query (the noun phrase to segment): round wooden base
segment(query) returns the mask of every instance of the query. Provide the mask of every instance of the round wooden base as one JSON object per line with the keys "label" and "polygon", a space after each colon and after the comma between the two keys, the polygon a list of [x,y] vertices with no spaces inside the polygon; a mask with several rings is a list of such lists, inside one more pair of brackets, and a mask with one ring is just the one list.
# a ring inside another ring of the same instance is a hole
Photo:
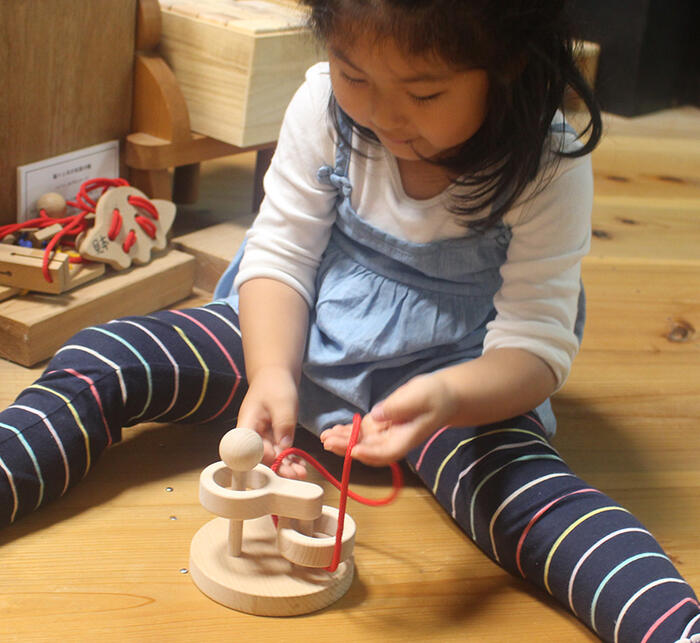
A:
{"label": "round wooden base", "polygon": [[345,594],[353,580],[354,566],[352,557],[340,564],[335,572],[298,566],[288,561],[279,554],[276,541],[276,532],[270,515],[243,522],[242,553],[237,557],[228,555],[228,537],[229,521],[224,518],[216,518],[205,524],[194,536],[190,550],[190,573],[195,583],[202,592],[217,602],[236,610],[262,616],[290,616],[308,613],[330,605]]}

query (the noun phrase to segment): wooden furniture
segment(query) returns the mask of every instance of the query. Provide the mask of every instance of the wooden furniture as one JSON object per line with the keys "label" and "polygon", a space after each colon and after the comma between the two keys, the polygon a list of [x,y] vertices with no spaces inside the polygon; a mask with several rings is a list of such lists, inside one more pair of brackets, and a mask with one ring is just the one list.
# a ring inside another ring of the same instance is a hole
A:
{"label": "wooden furniture", "polygon": [[[152,198],[171,199],[178,203],[193,203],[197,198],[199,162],[252,150],[259,150],[255,179],[256,185],[252,207],[256,211],[262,198],[262,178],[271,158],[275,139],[250,148],[241,148],[191,131],[188,108],[178,83],[170,68],[157,51],[162,32],[161,11],[158,0],[139,0],[136,27],[133,98],[131,132],[126,138],[124,155],[130,182]],[[170,172],[174,168],[172,178]]]}
{"label": "wooden furniture", "polygon": [[[224,428],[148,424],[124,430],[124,441],[107,452],[86,479],[62,499],[0,532],[5,580],[1,594],[0,639],[10,642],[53,640],[117,642],[132,641],[230,641],[232,636],[257,640],[404,641],[495,643],[512,638],[529,643],[542,641],[593,642],[599,640],[545,594],[506,573],[474,547],[436,503],[429,492],[409,474],[399,500],[383,509],[349,503],[360,534],[354,550],[356,576],[347,594],[326,610],[292,619],[271,619],[233,612],[208,599],[193,585],[187,560],[192,535],[212,516],[198,502],[199,475],[215,459]],[[564,388],[553,400],[560,426],[554,445],[577,473],[634,512],[660,540],[685,578],[700,590],[700,470],[698,466],[700,401],[700,253],[700,190],[692,178],[700,173],[696,151],[700,140],[700,110],[686,110],[633,120],[605,119],[609,136],[594,158],[596,188],[593,249],[584,266],[589,315],[582,351]],[[0,360],[0,406],[6,406],[42,369],[26,369]],[[384,496],[390,487],[389,472],[354,465],[351,486],[361,494],[376,497]],[[341,465],[302,433],[302,446],[338,474]],[[337,492],[323,481],[326,503],[337,507]]]}
{"label": "wooden furniture", "polygon": [[321,58],[322,53],[305,25],[306,15],[293,0],[267,0],[222,2],[218,0],[161,0],[162,31],[158,51],[172,70],[188,107],[192,130],[240,147],[249,147],[268,143],[277,139],[280,124],[288,103],[303,80],[306,70]]}
{"label": "wooden furniture", "polygon": [[319,58],[310,36],[299,24],[303,17],[291,2],[267,0],[253,4],[223,5],[220,9],[205,0],[195,4],[174,1],[140,0],[138,8],[132,118],[132,131],[126,138],[125,159],[131,182],[153,198],[171,198],[178,203],[193,203],[197,198],[199,163],[205,160],[257,150],[253,208],[256,212],[263,195],[262,179],[271,159],[284,111],[295,90],[303,82],[304,71]]}
{"label": "wooden furniture", "polygon": [[0,224],[14,223],[17,214],[16,171],[18,166],[114,139],[122,139],[130,130],[135,11],[137,0],[47,0],[39,7],[34,3],[18,0],[4,0],[0,4],[0,23],[3,35],[0,56],[3,84],[0,100]]}

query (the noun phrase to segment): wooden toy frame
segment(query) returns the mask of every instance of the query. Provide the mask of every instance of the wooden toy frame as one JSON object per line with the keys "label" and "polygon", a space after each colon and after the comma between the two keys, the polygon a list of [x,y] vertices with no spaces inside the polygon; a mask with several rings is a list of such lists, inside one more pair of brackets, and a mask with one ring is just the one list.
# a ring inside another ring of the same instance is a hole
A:
{"label": "wooden toy frame", "polygon": [[[209,521],[195,535],[190,546],[190,574],[201,591],[214,600],[235,610],[266,616],[291,616],[318,610],[338,600],[351,585],[354,573],[352,553],[356,529],[354,521],[346,514],[343,526],[340,562],[334,571],[327,570],[333,559],[339,516],[337,509],[322,505],[323,491],[317,484],[281,478],[260,462],[262,458],[262,440],[258,434],[243,427],[227,432],[220,444],[221,461],[208,466],[200,476],[200,501],[205,508],[221,517]],[[278,525],[272,520],[272,515],[278,516]]]}

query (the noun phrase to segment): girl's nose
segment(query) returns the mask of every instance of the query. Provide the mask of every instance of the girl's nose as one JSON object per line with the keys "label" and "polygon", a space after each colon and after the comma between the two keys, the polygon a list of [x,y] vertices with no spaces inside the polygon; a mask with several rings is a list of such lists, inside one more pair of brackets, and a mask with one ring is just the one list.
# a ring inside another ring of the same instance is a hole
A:
{"label": "girl's nose", "polygon": [[390,131],[395,130],[404,124],[405,119],[401,113],[396,100],[384,94],[377,92],[373,92],[370,99],[370,117],[373,125],[377,128],[384,131]]}

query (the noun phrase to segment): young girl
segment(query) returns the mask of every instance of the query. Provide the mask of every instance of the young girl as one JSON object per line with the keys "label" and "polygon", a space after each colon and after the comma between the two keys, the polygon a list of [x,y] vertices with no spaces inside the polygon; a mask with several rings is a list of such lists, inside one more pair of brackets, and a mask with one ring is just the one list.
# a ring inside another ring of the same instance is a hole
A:
{"label": "young girl", "polygon": [[[122,427],[145,421],[233,422],[256,429],[264,438],[267,462],[292,441],[297,423],[319,434],[327,450],[344,453],[354,412],[364,413],[361,438],[352,455],[368,464],[384,464],[404,456],[449,513],[484,552],[514,574],[528,578],[564,603],[604,640],[658,643],[700,640],[700,612],[695,596],[650,534],[626,510],[576,477],[549,444],[555,425],[548,398],[563,385],[580,342],[584,313],[579,263],[589,247],[592,182],[589,153],[600,137],[600,115],[572,60],[560,0],[304,0],[311,9],[311,24],[327,46],[329,62],[313,67],[288,108],[265,185],[267,195],[245,245],[219,283],[215,302],[203,308],[164,312],[84,329],[54,356],[43,376],[0,415],[0,510],[6,523],[58,496],[85,473],[102,450],[120,437]],[[592,116],[588,141],[582,144],[558,111],[567,85],[573,85],[587,104]],[[301,478],[304,467],[288,461],[281,473]]]}

